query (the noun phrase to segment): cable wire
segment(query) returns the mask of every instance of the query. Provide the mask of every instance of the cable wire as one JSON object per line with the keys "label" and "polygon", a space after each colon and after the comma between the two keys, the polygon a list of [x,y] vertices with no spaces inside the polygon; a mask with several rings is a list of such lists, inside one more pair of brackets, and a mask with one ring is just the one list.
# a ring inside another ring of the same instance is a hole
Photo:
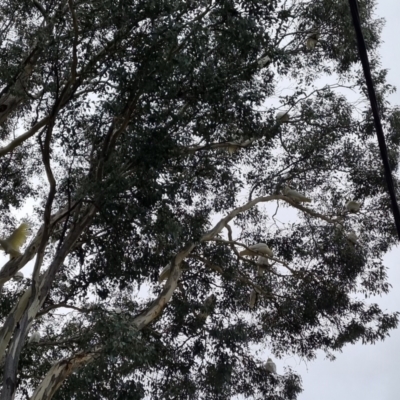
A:
{"label": "cable wire", "polygon": [[357,0],[349,0],[350,9],[356,34],[359,53],[362,64],[372,110],[381,156],[383,163],[385,177],[390,197],[396,228],[400,240],[400,213],[398,204],[396,199],[396,195],[393,180],[389,163],[387,149],[378,109],[378,105],[372,79],[368,57],[364,39],[362,31],[358,9]]}

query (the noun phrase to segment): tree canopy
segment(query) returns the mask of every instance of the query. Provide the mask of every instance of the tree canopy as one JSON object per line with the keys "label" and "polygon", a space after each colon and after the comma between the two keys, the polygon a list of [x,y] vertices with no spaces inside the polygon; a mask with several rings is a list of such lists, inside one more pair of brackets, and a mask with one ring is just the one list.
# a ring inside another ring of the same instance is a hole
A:
{"label": "tree canopy", "polygon": [[[0,400],[23,399],[226,399],[253,398],[294,400],[302,390],[300,376],[290,368],[273,373],[265,367],[267,359],[256,350],[264,348],[273,360],[291,354],[311,361],[320,349],[331,358],[348,343],[382,341],[398,323],[398,313],[385,313],[367,298],[390,290],[382,257],[397,241],[393,220],[347,0],[240,0],[99,0],[8,0],[0,3],[0,224],[3,249],[13,257],[0,269],[1,303],[0,353],[2,378]],[[374,0],[359,0],[359,7],[393,173],[397,171],[400,140],[400,113],[385,100],[394,88],[388,84],[378,56],[382,21],[374,16]],[[7,238],[27,216],[31,233],[19,255],[17,245],[24,233]],[[16,274],[32,260],[33,274],[22,279]],[[265,242],[270,252],[252,252],[250,246]],[[362,205],[359,211],[350,213],[345,204],[352,200]],[[289,187],[313,201],[302,203],[288,191]]]}

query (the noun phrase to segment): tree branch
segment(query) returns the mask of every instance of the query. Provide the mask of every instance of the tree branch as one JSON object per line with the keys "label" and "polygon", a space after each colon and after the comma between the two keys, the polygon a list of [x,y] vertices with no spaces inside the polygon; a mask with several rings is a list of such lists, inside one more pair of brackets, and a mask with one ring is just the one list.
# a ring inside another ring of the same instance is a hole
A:
{"label": "tree branch", "polygon": [[79,30],[76,16],[72,0],[68,0],[68,2],[70,10],[72,17],[74,31],[73,50],[73,60],[71,68],[71,73],[72,83],[75,83],[77,74],[77,63],[78,65],[77,50],[78,40]]}
{"label": "tree branch", "polygon": [[[99,348],[94,352],[81,352],[66,359],[64,359],[53,365],[43,380],[37,388],[34,395],[30,400],[50,400],[54,394],[68,376],[81,367],[94,360],[95,356],[103,349]],[[141,330],[151,323],[153,320],[159,316],[171,297],[178,285],[178,281],[181,275],[180,264],[190,254],[197,244],[190,243],[176,255],[171,265],[171,271],[162,291],[155,301],[144,311],[133,319],[132,324],[136,329]],[[208,232],[201,237],[198,243],[210,241],[226,227],[229,231],[230,227],[228,223],[239,214],[246,211],[259,203],[277,200],[284,200],[292,206],[313,216],[324,220],[330,223],[335,223],[336,221],[294,202],[288,197],[281,195],[271,195],[257,198],[231,211],[227,216],[223,218]],[[275,294],[266,293],[259,285],[255,284],[244,274],[238,271],[238,279],[244,283],[252,287],[260,294],[268,298],[285,297]],[[223,272],[222,268],[212,268],[219,273]],[[230,240],[232,235],[230,229]]]}
{"label": "tree branch", "polygon": [[48,15],[47,15],[45,10],[41,4],[36,0],[33,0],[33,3],[40,12],[46,21],[48,20]]}
{"label": "tree branch", "polygon": [[[6,120],[9,114],[15,110],[24,100],[25,86],[30,77],[43,49],[51,45],[55,36],[47,34],[48,40],[36,41],[33,45],[29,53],[21,63],[20,72],[17,73],[10,84],[9,84],[0,92],[0,124]],[[55,21],[58,16],[57,12],[49,21],[47,25],[40,31],[38,31],[38,37],[46,36],[46,31],[49,32],[52,30]],[[66,1],[60,5],[61,14],[63,12],[66,5]],[[38,2],[34,2],[35,6],[40,10],[41,6]],[[7,102],[10,96],[14,99],[8,104]],[[10,94],[11,90],[16,96],[11,96]],[[1,107],[3,104],[6,107]]]}
{"label": "tree branch", "polygon": [[37,313],[36,318],[38,318],[48,313],[49,311],[60,308],[67,308],[72,309],[78,311],[82,313],[88,313],[92,310],[84,309],[71,305],[66,304],[68,303],[57,303],[59,304],[54,304],[50,306],[47,307],[41,311]]}
{"label": "tree branch", "polygon": [[29,287],[24,293],[20,299],[14,306],[7,317],[5,322],[0,330],[0,361],[1,359],[0,365],[2,365],[7,347],[16,326],[19,322],[28,304],[32,291]]}
{"label": "tree branch", "polygon": [[11,152],[12,151],[18,146],[31,137],[41,128],[47,124],[51,119],[51,117],[47,116],[37,123],[29,130],[15,139],[6,146],[2,148],[0,148],[0,157]]}

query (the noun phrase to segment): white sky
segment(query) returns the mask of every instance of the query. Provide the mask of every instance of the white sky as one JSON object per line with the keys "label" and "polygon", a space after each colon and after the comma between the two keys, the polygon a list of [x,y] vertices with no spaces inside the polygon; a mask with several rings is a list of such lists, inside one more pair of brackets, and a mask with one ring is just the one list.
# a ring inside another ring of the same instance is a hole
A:
{"label": "white sky", "polygon": [[[302,375],[304,392],[299,396],[299,400],[345,400],[349,399],[376,400],[398,400],[400,396],[398,383],[400,367],[400,329],[391,332],[391,337],[374,345],[365,345],[359,344],[346,346],[341,353],[336,353],[337,359],[333,362],[327,360],[322,353],[318,359],[306,365],[303,361],[292,357],[280,360],[275,360],[279,372],[283,372],[283,365],[291,365]],[[399,92],[392,95],[390,99],[392,105],[400,105],[400,75],[396,72],[400,65],[400,49],[398,45],[398,40],[400,29],[400,2],[396,0],[377,0],[378,4],[376,15],[385,18],[386,23],[382,33],[383,44],[380,51],[383,67],[389,70],[388,77],[388,82],[398,88]],[[400,247],[397,247],[387,254],[384,260],[386,265],[389,269],[389,281],[393,287],[390,293],[385,297],[373,299],[383,310],[394,311],[400,310]]]}

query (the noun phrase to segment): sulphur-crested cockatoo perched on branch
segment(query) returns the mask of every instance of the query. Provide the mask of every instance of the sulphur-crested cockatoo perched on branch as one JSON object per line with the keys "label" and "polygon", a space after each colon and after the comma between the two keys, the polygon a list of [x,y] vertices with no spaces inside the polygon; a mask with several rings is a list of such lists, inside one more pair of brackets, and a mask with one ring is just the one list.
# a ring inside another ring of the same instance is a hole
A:
{"label": "sulphur-crested cockatoo perched on branch", "polygon": [[24,222],[8,237],[4,239],[0,239],[0,247],[6,254],[10,254],[10,259],[21,256],[20,248],[25,242],[29,234],[30,226],[28,223]]}
{"label": "sulphur-crested cockatoo perched on branch", "polygon": [[260,58],[257,62],[258,65],[262,68],[264,67],[271,62],[271,58],[269,56],[265,56],[265,57]]}
{"label": "sulphur-crested cockatoo perched on branch", "polygon": [[227,148],[229,154],[231,155],[238,151],[240,146],[232,144],[230,144]]}
{"label": "sulphur-crested cockatoo perched on branch", "polygon": [[362,204],[357,202],[353,200],[346,203],[346,207],[347,211],[351,213],[355,213],[358,212]]}
{"label": "sulphur-crested cockatoo perched on branch", "polygon": [[19,271],[11,278],[14,280],[18,282],[22,280],[23,280],[24,276],[25,275],[21,272]]}
{"label": "sulphur-crested cockatoo perched on branch", "polygon": [[313,50],[315,47],[318,41],[319,37],[320,36],[318,32],[313,32],[308,35],[306,42],[306,46],[307,50]]}
{"label": "sulphur-crested cockatoo perched on branch", "polygon": [[243,131],[239,128],[235,126],[234,125],[231,129],[232,131],[232,135],[233,139],[229,141],[229,146],[228,144],[227,149],[230,155],[231,155],[238,151],[240,147],[240,144],[246,140],[243,137]]}
{"label": "sulphur-crested cockatoo perched on branch", "polygon": [[28,341],[28,343],[35,343],[39,342],[41,337],[39,332],[38,331],[34,331],[30,337]]}
{"label": "sulphur-crested cockatoo perched on branch", "polygon": [[351,243],[356,244],[358,240],[358,238],[354,230],[350,231],[346,236],[347,238]]}
{"label": "sulphur-crested cockatoo perched on branch", "polygon": [[217,298],[216,297],[214,294],[212,294],[206,298],[203,304],[203,306],[205,310],[202,312],[198,314],[198,318],[205,320],[211,313],[213,310],[215,306]]}
{"label": "sulphur-crested cockatoo perched on branch", "polygon": [[265,365],[265,369],[269,372],[274,374],[278,373],[276,371],[276,365],[272,360],[271,358],[268,358],[267,363]]}
{"label": "sulphur-crested cockatoo perched on branch", "polygon": [[252,310],[255,307],[257,299],[257,292],[253,289],[250,294],[249,302],[249,306]]}
{"label": "sulphur-crested cockatoo perched on branch", "polygon": [[280,122],[288,122],[290,118],[288,111],[279,111],[276,115],[276,120]]}
{"label": "sulphur-crested cockatoo perched on branch", "polygon": [[269,259],[265,257],[259,256],[256,262],[258,266],[257,273],[258,271],[258,276],[263,276],[266,270],[267,270],[270,268]]}
{"label": "sulphur-crested cockatoo perched on branch", "polygon": [[253,245],[249,246],[248,245],[249,249],[245,249],[238,254],[241,256],[249,255],[247,256],[256,256],[258,252],[259,253],[268,255],[269,257],[273,257],[273,251],[269,248],[267,244],[263,243],[258,243]]}
{"label": "sulphur-crested cockatoo perched on branch", "polygon": [[285,186],[283,190],[283,195],[287,196],[288,197],[292,200],[297,203],[307,202],[311,202],[312,201],[311,199],[306,197],[302,194],[293,189],[292,190],[289,186]]}

